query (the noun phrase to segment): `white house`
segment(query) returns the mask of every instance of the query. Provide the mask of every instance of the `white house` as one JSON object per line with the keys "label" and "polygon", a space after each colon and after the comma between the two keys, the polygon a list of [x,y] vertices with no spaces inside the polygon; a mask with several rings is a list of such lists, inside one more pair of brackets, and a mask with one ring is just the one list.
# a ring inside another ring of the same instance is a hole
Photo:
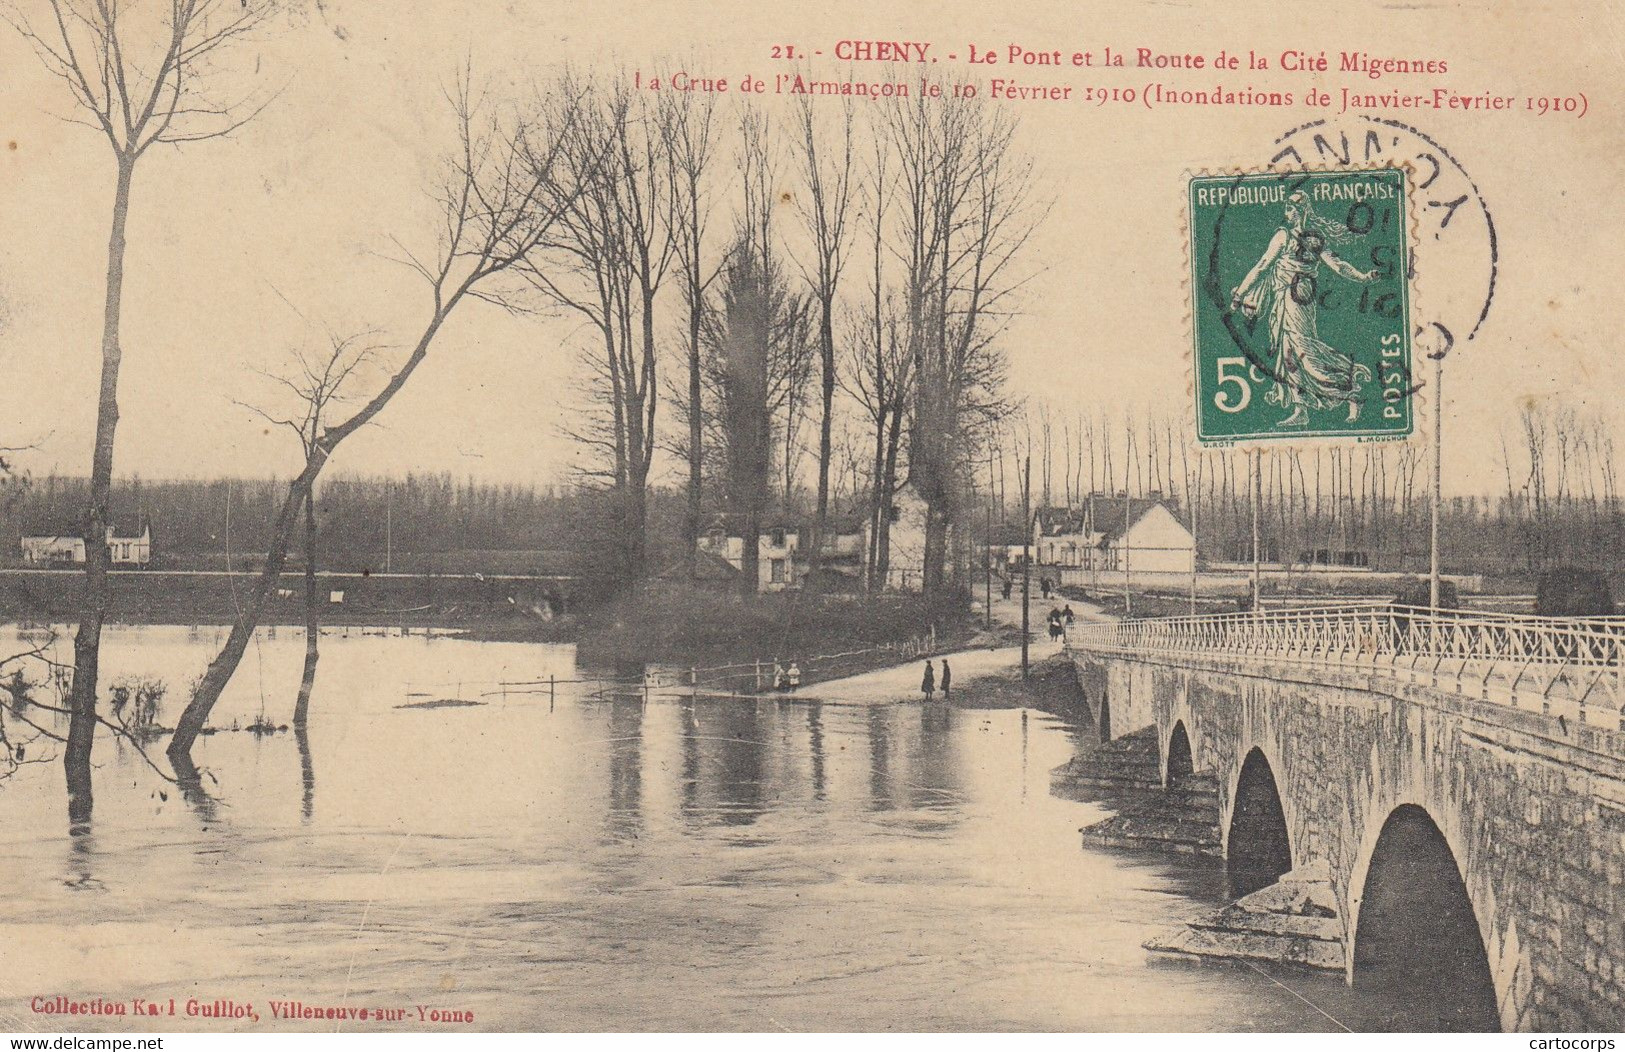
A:
{"label": "white house", "polygon": [[1126,568],[1131,573],[1172,573],[1189,574],[1194,570],[1196,557],[1194,536],[1166,504],[1159,501],[1144,501],[1144,507],[1135,507],[1132,501],[1126,531],[1121,523],[1115,524],[1105,532],[1099,549],[1105,557],[1100,569],[1122,570]]}
{"label": "white house", "polygon": [[[21,537],[21,555],[26,564],[44,566],[83,565],[87,559],[83,537],[64,534],[34,534]],[[112,565],[122,567],[145,567],[150,565],[152,544],[150,524],[143,520],[138,531],[120,532],[116,526],[108,525],[106,532],[106,542]]]}
{"label": "white house", "polygon": [[[907,486],[892,501],[886,587],[893,590],[918,591],[922,589],[925,565],[927,503],[911,486]],[[957,540],[952,523],[947,528],[947,540],[944,551],[944,575],[951,575],[954,568],[953,554]]]}
{"label": "white house", "polygon": [[45,566],[68,564],[83,564],[86,558],[83,538],[78,536],[36,534],[22,536],[21,541],[21,551],[23,562],[30,565]]}
{"label": "white house", "polygon": [[1096,570],[1123,570],[1125,557],[1130,572],[1159,573],[1190,573],[1195,559],[1194,537],[1160,494],[1135,498],[1094,492],[1078,508],[1040,508],[1033,518],[1034,560],[1041,565]]}
{"label": "white house", "polygon": [[121,534],[112,526],[108,526],[107,539],[112,565],[125,566],[145,567],[150,565],[152,553],[150,524],[143,520],[139,525],[139,530]]}
{"label": "white house", "polygon": [[1101,539],[1100,533],[1089,528],[1086,507],[1075,509],[1060,507],[1041,507],[1034,513],[1033,534],[1033,560],[1042,565],[1068,567],[1090,567],[1093,551]]}
{"label": "white house", "polygon": [[[810,568],[810,560],[804,551],[803,538],[811,536],[811,525],[780,519],[766,519],[760,529],[758,547],[758,592],[777,592],[802,585]],[[864,535],[862,526],[833,518],[828,524],[823,540],[820,563],[823,571],[851,578],[855,584],[860,574],[864,547]],[[744,563],[744,535],[725,516],[718,516],[696,542],[699,551],[724,561],[736,571],[742,571]]]}

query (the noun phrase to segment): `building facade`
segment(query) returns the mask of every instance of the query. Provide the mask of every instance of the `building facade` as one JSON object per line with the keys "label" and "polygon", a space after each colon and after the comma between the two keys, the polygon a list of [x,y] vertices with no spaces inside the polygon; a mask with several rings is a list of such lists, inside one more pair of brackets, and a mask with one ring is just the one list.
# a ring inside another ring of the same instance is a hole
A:
{"label": "building facade", "polygon": [[[85,564],[87,556],[83,537],[65,533],[57,534],[36,533],[22,536],[20,544],[23,563],[32,566],[55,567]],[[108,526],[106,533],[106,544],[111,564],[117,568],[145,568],[151,564],[152,544],[150,523],[143,521],[138,528],[122,532],[115,526]]]}
{"label": "building facade", "polygon": [[[803,538],[810,540],[813,530],[811,525],[788,520],[769,520],[758,531],[757,591],[763,593],[783,591],[805,585],[813,564]],[[827,524],[821,547],[819,572],[823,585],[849,583],[854,588],[860,585],[865,537],[862,525],[832,518]],[[744,541],[742,533],[726,516],[719,516],[696,541],[700,554],[720,560],[739,572],[744,572]]]}
{"label": "building facade", "polygon": [[1194,569],[1196,556],[1194,537],[1170,503],[1157,494],[1138,498],[1095,492],[1076,507],[1048,507],[1037,509],[1032,525],[1034,562],[1044,566],[1097,571],[1124,570],[1152,573],[1189,573]]}

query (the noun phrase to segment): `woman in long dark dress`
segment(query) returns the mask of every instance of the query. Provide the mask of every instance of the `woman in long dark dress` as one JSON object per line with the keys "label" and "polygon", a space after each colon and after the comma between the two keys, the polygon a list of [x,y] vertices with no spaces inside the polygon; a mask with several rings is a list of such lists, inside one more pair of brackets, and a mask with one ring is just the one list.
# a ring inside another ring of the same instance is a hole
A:
{"label": "woman in long dark dress", "polygon": [[933,700],[935,687],[935,678],[933,666],[928,659],[925,664],[921,687],[927,701]]}
{"label": "woman in long dark dress", "polygon": [[940,686],[946,702],[950,697],[952,675],[948,660],[944,659],[941,662],[941,671]]}
{"label": "woman in long dark dress", "polygon": [[[1365,399],[1360,387],[1373,376],[1370,368],[1320,339],[1317,326],[1318,300],[1313,294],[1321,263],[1348,280],[1364,283],[1376,281],[1377,269],[1363,271],[1331,250],[1352,240],[1353,235],[1344,225],[1316,214],[1308,196],[1301,191],[1290,194],[1284,207],[1284,224],[1275,231],[1263,255],[1231,294],[1231,307],[1250,319],[1263,318],[1273,354],[1273,385],[1265,392],[1265,402],[1292,410],[1276,427],[1304,427],[1308,422],[1307,409],[1324,410],[1347,406],[1347,422],[1356,422]],[[1309,289],[1311,294],[1299,294],[1300,287]]]}

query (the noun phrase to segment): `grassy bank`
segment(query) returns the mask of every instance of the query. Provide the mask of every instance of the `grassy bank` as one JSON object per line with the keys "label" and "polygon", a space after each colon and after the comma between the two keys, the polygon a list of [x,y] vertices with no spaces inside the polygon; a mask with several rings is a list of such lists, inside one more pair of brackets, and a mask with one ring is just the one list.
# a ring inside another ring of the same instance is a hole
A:
{"label": "grassy bank", "polygon": [[1087,712],[1072,660],[1061,653],[1031,664],[1029,679],[1023,680],[1018,669],[999,675],[977,677],[956,686],[951,701],[957,708],[976,709],[1036,708],[1063,717],[1075,717]]}
{"label": "grassy bank", "polygon": [[[356,574],[323,574],[318,580],[323,624],[465,628],[494,633],[548,637],[557,623],[542,620],[556,585],[544,580]],[[257,574],[194,574],[142,571],[111,573],[109,619],[116,624],[229,624],[254,588]],[[78,620],[85,577],[78,571],[0,572],[0,620],[61,624]],[[284,573],[262,619],[264,624],[287,625],[304,623],[304,580],[301,573]]]}
{"label": "grassy bank", "polygon": [[[575,633],[581,659],[594,664],[661,662],[700,667],[760,661],[801,662],[813,681],[806,664],[812,657],[864,650],[935,634],[939,651],[964,642],[975,634],[963,596],[932,603],[917,595],[887,593],[878,596],[771,594],[749,598],[664,584],[613,600],[583,613]],[[887,663],[878,658],[874,667]]]}

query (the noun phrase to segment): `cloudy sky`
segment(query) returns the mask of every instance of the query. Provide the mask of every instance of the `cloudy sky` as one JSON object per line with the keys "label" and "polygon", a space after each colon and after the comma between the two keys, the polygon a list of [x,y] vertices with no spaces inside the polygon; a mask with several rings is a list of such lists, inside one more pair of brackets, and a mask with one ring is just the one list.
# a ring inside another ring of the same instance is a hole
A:
{"label": "cloudy sky", "polygon": [[[1615,347],[1625,315],[1620,107],[1621,15],[1609,5],[1326,5],[1127,3],[1106,14],[1072,3],[1029,3],[1017,14],[982,4],[658,2],[578,4],[431,0],[325,0],[298,13],[236,56],[240,69],[277,100],[233,140],[155,152],[141,166],[132,205],[118,471],[151,478],[286,471],[296,449],[234,402],[262,397],[264,370],[325,330],[376,329],[403,341],[421,325],[426,302],[411,273],[388,260],[391,239],[431,252],[436,228],[424,191],[451,136],[442,91],[465,59],[502,94],[517,95],[565,61],[609,75],[675,61],[697,74],[731,78],[789,71],[769,56],[774,44],[826,52],[814,71],[839,78],[855,68],[828,59],[840,39],[931,41],[933,54],[1029,49],[1197,54],[1328,52],[1333,72],[1239,71],[1222,75],[1225,86],[1294,93],[1292,108],[1089,106],[1080,100],[1087,87],[1210,89],[1222,78],[1211,70],[939,68],[938,72],[1074,87],[1073,102],[1024,104],[1022,135],[1055,206],[1030,248],[1034,281],[1007,342],[1015,391],[1083,414],[1133,405],[1186,413],[1189,379],[1182,181],[1189,171],[1265,164],[1283,133],[1319,116],[1356,128],[1356,120],[1303,107],[1307,90],[1490,93],[1519,99],[1513,111],[1406,109],[1392,114],[1450,152],[1482,196],[1497,233],[1496,293],[1486,322],[1449,359],[1446,466],[1457,490],[1496,488],[1495,436],[1526,400],[1558,396],[1614,410],[1624,390]],[[61,119],[69,103],[15,34],[0,31],[0,427],[0,444],[36,446],[22,458],[29,469],[82,474],[88,469],[112,169],[105,141]],[[538,482],[557,478],[572,453],[557,431],[583,333],[567,320],[514,319],[476,303],[453,321],[423,369],[381,421],[341,451],[342,471],[435,471]],[[1442,231],[1421,208],[1418,310],[1469,330],[1488,282],[1487,228],[1474,203]],[[1340,50],[1446,60],[1447,75],[1372,79],[1335,72]],[[1524,96],[1585,94],[1588,115],[1538,116],[1522,108]],[[864,77],[913,77],[917,67],[856,68]],[[1394,152],[1417,151],[1422,140],[1395,131]]]}

